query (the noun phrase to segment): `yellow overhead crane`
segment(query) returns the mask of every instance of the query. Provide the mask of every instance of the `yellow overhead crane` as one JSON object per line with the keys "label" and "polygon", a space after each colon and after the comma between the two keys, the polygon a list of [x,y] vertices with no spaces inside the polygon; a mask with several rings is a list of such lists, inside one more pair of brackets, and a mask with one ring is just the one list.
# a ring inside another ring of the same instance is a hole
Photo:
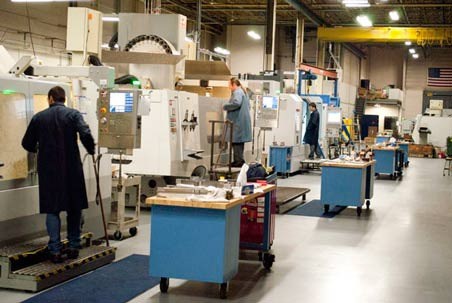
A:
{"label": "yellow overhead crane", "polygon": [[322,41],[336,42],[371,43],[377,43],[400,42],[411,41],[419,45],[424,46],[437,45],[441,46],[452,45],[452,27],[376,27],[371,27],[367,28],[361,27],[336,27],[332,28],[320,27],[318,29],[318,39]]}

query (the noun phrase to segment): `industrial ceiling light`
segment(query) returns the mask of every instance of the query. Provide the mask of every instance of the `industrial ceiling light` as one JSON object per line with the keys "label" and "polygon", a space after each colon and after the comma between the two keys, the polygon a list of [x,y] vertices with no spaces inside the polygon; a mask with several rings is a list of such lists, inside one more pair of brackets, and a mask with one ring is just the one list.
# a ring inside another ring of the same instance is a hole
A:
{"label": "industrial ceiling light", "polygon": [[415,53],[413,54],[412,55],[413,59],[418,59],[419,58],[419,54]]}
{"label": "industrial ceiling light", "polygon": [[118,16],[110,15],[105,15],[102,17],[102,21],[107,22],[119,22],[119,18]]}
{"label": "industrial ceiling light", "polygon": [[342,0],[342,4],[343,4],[347,7],[351,8],[364,7],[370,7],[368,0]]}
{"label": "industrial ceiling light", "polygon": [[410,48],[409,51],[410,54],[415,54],[416,52],[417,51],[413,48]]}
{"label": "industrial ceiling light", "polygon": [[248,31],[247,33],[249,37],[250,36],[252,39],[256,40],[260,40],[261,38],[261,36],[257,33],[256,32],[251,30],[252,31]]}
{"label": "industrial ceiling light", "polygon": [[390,11],[389,14],[391,20],[394,21],[398,21],[400,18],[399,13],[396,11]]}
{"label": "industrial ceiling light", "polygon": [[405,41],[405,45],[407,46],[411,46],[412,44],[412,42],[410,41]]}
{"label": "industrial ceiling light", "polygon": [[221,47],[215,47],[214,50],[216,52],[219,54],[224,55],[230,55],[230,51]]}
{"label": "industrial ceiling light", "polygon": [[365,27],[371,27],[373,25],[371,20],[370,20],[368,16],[364,15],[360,15],[356,17],[357,22],[362,26]]}

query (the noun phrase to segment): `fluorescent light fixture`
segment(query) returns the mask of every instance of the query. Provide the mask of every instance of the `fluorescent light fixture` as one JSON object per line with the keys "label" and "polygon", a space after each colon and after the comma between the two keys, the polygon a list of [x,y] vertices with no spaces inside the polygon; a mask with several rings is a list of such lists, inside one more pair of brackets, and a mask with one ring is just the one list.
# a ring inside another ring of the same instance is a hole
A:
{"label": "fluorescent light fixture", "polygon": [[412,42],[410,41],[405,41],[405,45],[407,46],[411,46],[412,44]]}
{"label": "fluorescent light fixture", "polygon": [[257,33],[256,32],[251,30],[252,31],[248,31],[247,33],[249,37],[250,36],[252,39],[256,40],[260,40],[261,38],[261,36]]}
{"label": "fluorescent light fixture", "polygon": [[344,5],[347,7],[350,8],[370,7],[371,5],[368,3],[349,3]]}
{"label": "fluorescent light fixture", "polygon": [[400,18],[399,13],[396,11],[390,11],[389,14],[391,20],[394,21],[398,21]]}
{"label": "fluorescent light fixture", "polygon": [[360,15],[356,17],[357,22],[362,26],[365,27],[370,27],[372,26],[372,22],[369,18],[368,16],[364,15]]}
{"label": "fluorescent light fixture", "polygon": [[118,16],[114,16],[110,15],[108,16],[106,15],[102,17],[102,20],[105,22],[119,22],[119,18]]}
{"label": "fluorescent light fixture", "polygon": [[224,55],[230,55],[230,51],[226,49],[219,47],[215,47],[214,50],[216,52],[219,54]]}
{"label": "fluorescent light fixture", "polygon": [[415,53],[413,54],[412,55],[413,59],[418,59],[419,58],[419,54]]}
{"label": "fluorescent light fixture", "polygon": [[[101,47],[105,49],[110,49],[110,47],[108,43],[103,43]],[[117,44],[115,44],[114,48],[117,49],[119,49],[119,45]]]}
{"label": "fluorescent light fixture", "polygon": [[193,39],[189,37],[185,37],[185,41],[188,42],[194,42],[194,40]]}
{"label": "fluorescent light fixture", "polygon": [[354,7],[370,7],[368,0],[342,0],[342,4],[343,4],[347,7],[353,8]]}
{"label": "fluorescent light fixture", "polygon": [[417,51],[413,48],[410,48],[409,51],[410,54],[415,54],[416,52]]}

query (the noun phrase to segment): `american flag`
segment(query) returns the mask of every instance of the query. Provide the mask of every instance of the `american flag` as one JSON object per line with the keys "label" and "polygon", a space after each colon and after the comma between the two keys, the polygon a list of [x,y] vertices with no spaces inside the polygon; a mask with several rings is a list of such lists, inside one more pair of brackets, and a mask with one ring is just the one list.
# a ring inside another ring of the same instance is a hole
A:
{"label": "american flag", "polygon": [[451,87],[452,89],[452,68],[429,68],[428,71],[428,86],[437,87]]}

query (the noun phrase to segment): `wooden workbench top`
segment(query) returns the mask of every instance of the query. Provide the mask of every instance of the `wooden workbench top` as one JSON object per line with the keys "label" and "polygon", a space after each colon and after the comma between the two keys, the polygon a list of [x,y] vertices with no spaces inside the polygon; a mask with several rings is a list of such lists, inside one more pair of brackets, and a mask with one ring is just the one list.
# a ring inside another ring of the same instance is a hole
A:
{"label": "wooden workbench top", "polygon": [[372,150],[383,150],[394,151],[399,149],[399,147],[397,146],[372,146]]}
{"label": "wooden workbench top", "polygon": [[376,161],[360,162],[339,161],[325,161],[320,164],[320,166],[325,167],[331,167],[350,168],[364,168],[371,165],[374,165]]}
{"label": "wooden workbench top", "polygon": [[[219,202],[211,201],[213,202],[205,201],[189,201],[183,198],[168,198],[155,196],[146,199],[146,204],[151,205],[155,205],[176,206],[183,207],[200,208],[225,210],[233,207],[237,205],[242,204],[248,201],[256,198],[262,195],[264,193],[261,192],[248,195],[241,198],[235,198],[229,201],[225,202]],[[265,193],[276,189],[276,185],[268,185],[260,188]]]}

